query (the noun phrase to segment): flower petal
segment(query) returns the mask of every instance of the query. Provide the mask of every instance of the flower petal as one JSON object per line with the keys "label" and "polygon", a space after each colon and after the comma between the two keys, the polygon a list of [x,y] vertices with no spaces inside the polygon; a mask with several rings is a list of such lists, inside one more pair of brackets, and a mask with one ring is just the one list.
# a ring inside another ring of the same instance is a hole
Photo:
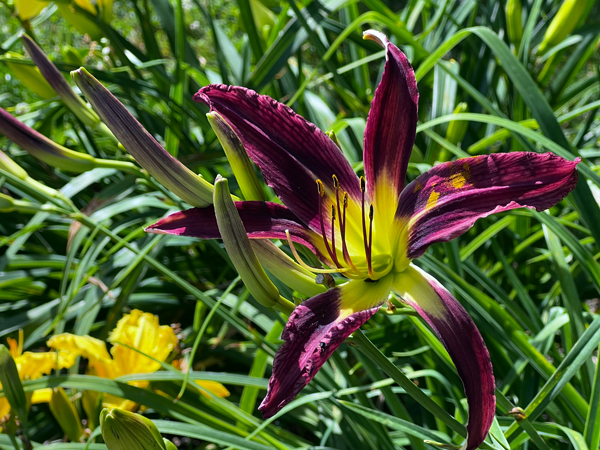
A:
{"label": "flower petal", "polygon": [[[364,33],[364,38],[374,40],[386,49],[386,61],[383,75],[373,98],[365,131],[363,160],[368,192],[372,201],[384,207],[396,202],[405,184],[406,172],[416,133],[418,101],[419,96],[414,72],[405,55],[380,32],[369,30]],[[389,194],[389,199],[377,198]]]}
{"label": "flower petal", "polygon": [[342,152],[325,133],[286,106],[269,97],[241,87],[218,85],[211,85],[201,89],[194,97],[195,101],[204,103],[224,117],[241,139],[250,157],[259,167],[268,185],[274,189],[278,197],[306,224],[314,230],[320,230],[318,210],[319,201],[316,180],[321,179],[329,193],[334,191],[332,176],[335,174],[339,180],[341,189],[348,192],[351,198],[360,199],[361,192],[358,179]]}
{"label": "flower petal", "polygon": [[445,347],[456,367],[463,384],[469,407],[469,417],[467,427],[468,435],[465,450],[475,450],[484,440],[493,421],[495,409],[495,383],[489,353],[481,336],[471,318],[462,306],[438,281],[415,266],[410,265],[406,270],[396,275],[394,282],[394,289],[404,300],[416,310],[431,327]]}
{"label": "flower petal", "polygon": [[[322,237],[304,226],[294,214],[284,206],[270,202],[248,201],[240,201],[235,203],[247,233],[251,239],[287,239],[285,232],[288,229],[293,241],[306,246],[316,253],[321,253],[318,249],[321,245]],[[169,234],[189,236],[205,239],[218,239],[220,235],[215,215],[214,207],[212,205],[204,208],[194,208],[172,214],[162,219],[155,224],[145,228],[147,232],[162,234]]]}
{"label": "flower petal", "polygon": [[263,413],[264,418],[271,417],[292,400],[308,383],[323,365],[327,359],[346,338],[376,313],[380,306],[388,297],[391,286],[391,277],[387,277],[375,282],[368,282],[361,280],[354,280],[305,301],[294,310],[282,334],[283,344],[278,350],[273,363],[273,373],[269,382],[267,394],[259,408]]}
{"label": "flower petal", "polygon": [[[160,361],[165,361],[171,352],[177,344],[177,338],[172,328],[166,325],[161,326],[157,316],[136,309],[125,315],[119,320],[116,326],[110,333],[108,340],[113,345],[111,352],[118,375],[125,374],[152,372],[159,370],[161,366]],[[127,347],[119,344],[124,344],[132,348]]]}
{"label": "flower petal", "polygon": [[476,220],[491,214],[521,207],[533,208],[540,212],[556,204],[575,188],[578,178],[576,166],[580,159],[569,161],[551,153],[541,154],[526,152],[516,152],[508,154],[494,154],[467,158],[439,165],[418,177],[403,190],[395,216],[399,221],[408,221],[407,240],[407,256],[411,259],[420,257],[432,243],[449,241],[462,234],[472,227]]}

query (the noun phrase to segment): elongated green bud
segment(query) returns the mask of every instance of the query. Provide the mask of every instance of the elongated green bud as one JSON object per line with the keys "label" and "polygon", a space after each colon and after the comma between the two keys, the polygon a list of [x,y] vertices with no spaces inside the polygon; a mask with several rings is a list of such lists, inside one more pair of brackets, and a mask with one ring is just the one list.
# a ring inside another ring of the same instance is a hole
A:
{"label": "elongated green bud", "polygon": [[172,442],[165,438],[163,438],[163,440],[165,444],[166,450],[178,450],[178,449]]}
{"label": "elongated green bud", "polygon": [[28,176],[27,172],[20,166],[16,163],[7,155],[2,151],[0,149],[0,169],[1,169],[13,175],[22,180],[27,180]]}
{"label": "elongated green bud", "polygon": [[[449,122],[446,135],[446,139],[453,144],[457,144],[463,140],[467,130],[468,126],[468,121],[460,120],[453,120]],[[458,114],[468,112],[468,107],[467,103],[461,101],[456,107],[453,112],[453,114]]]}
{"label": "elongated green bud", "polygon": [[67,171],[80,172],[84,172],[93,169],[96,165],[95,159],[92,156],[70,150],[54,142],[35,130],[34,130],[18,120],[2,108],[0,108],[0,133],[2,134],[33,156],[45,162],[51,166],[59,168]]}
{"label": "elongated green bud", "polygon": [[14,199],[11,197],[4,194],[0,193],[0,212],[10,212],[14,210]]}
{"label": "elongated green bud", "polygon": [[11,159],[10,157],[0,150],[0,169],[27,183],[30,187],[38,191],[44,192],[47,195],[57,198],[62,198],[62,193],[45,185],[30,177],[25,170]]}
{"label": "elongated green bud", "polygon": [[309,296],[313,296],[325,291],[327,287],[316,283],[314,274],[303,268],[273,243],[267,240],[251,240],[252,247],[264,268],[285,284],[296,291]]}
{"label": "elongated green bud", "polygon": [[80,442],[83,433],[83,429],[80,417],[74,405],[69,398],[63,388],[59,387],[53,389],[52,395],[49,404],[50,409],[55,419],[56,419],[64,433],[72,442]]}
{"label": "elongated green bud", "polygon": [[519,48],[523,33],[522,12],[522,5],[521,0],[508,0],[506,4],[506,12],[507,32],[509,40],[517,49]]}
{"label": "elongated green bud", "polygon": [[58,69],[49,59],[39,46],[28,35],[24,34],[21,38],[23,44],[32,59],[45,79],[59,96],[69,109],[83,122],[91,127],[95,127],[100,121],[99,117],[90,109],[74,91],[65,78]]}
{"label": "elongated green bud", "polygon": [[41,211],[55,211],[54,205],[46,204],[42,205],[40,204],[27,201],[13,199],[13,198],[7,195],[0,193],[0,212],[10,212],[15,211],[19,212],[24,213],[34,214]]}
{"label": "elongated green bud", "polygon": [[40,72],[39,69],[32,65],[30,63],[24,56],[13,52],[7,52],[5,56],[10,57],[4,60],[6,64],[16,77],[26,88],[35,93],[44,99],[50,99],[55,97],[56,93],[44,78]]}
{"label": "elongated green bud", "polygon": [[0,345],[0,383],[4,394],[11,407],[11,411],[24,423],[27,419],[27,402],[25,393],[21,382],[16,364],[9,350],[4,345]]}
{"label": "elongated green bud", "polygon": [[102,435],[108,450],[167,450],[166,444],[155,425],[148,419],[139,414],[132,413],[128,411],[117,408],[103,409],[100,416],[100,422]]}
{"label": "elongated green bud", "polygon": [[164,186],[192,206],[201,207],[211,205],[213,196],[213,186],[201,177],[195,174],[171,155],[150,135],[119,100],[115,97],[96,79],[83,67],[71,73],[75,81],[101,119],[113,133],[123,146],[135,159],[146,170]]}
{"label": "elongated green bud", "polygon": [[215,132],[222,146],[245,199],[266,201],[266,197],[256,174],[252,163],[240,139],[233,129],[221,115],[215,111],[207,113],[208,121]]}
{"label": "elongated green bud", "polygon": [[539,47],[538,52],[540,55],[545,53],[549,49],[561,43],[575,28],[585,12],[587,3],[585,0],[565,0],[561,6],[547,29],[542,42]]}
{"label": "elongated green bud", "polygon": [[265,273],[254,252],[234,202],[229,192],[227,180],[218,176],[215,183],[214,200],[215,213],[219,230],[228,254],[232,262],[249,291],[258,302],[267,307],[275,306],[279,300],[279,293],[277,289]]}

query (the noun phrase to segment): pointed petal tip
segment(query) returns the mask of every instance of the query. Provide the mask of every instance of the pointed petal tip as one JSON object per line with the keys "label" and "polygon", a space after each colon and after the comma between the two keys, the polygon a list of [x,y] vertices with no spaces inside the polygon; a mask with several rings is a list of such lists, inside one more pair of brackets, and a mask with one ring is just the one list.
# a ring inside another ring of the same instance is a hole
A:
{"label": "pointed petal tip", "polygon": [[376,30],[370,29],[363,32],[363,39],[366,40],[370,40],[375,42],[385,48],[389,42],[387,38],[383,33]]}

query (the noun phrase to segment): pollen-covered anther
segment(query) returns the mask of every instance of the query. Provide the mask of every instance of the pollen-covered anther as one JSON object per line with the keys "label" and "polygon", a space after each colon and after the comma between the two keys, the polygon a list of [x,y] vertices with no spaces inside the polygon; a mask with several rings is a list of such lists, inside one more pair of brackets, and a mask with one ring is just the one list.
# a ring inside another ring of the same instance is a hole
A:
{"label": "pollen-covered anther", "polygon": [[316,180],[318,192],[321,198],[322,197],[326,194],[325,193],[324,186],[321,180],[319,179]]}

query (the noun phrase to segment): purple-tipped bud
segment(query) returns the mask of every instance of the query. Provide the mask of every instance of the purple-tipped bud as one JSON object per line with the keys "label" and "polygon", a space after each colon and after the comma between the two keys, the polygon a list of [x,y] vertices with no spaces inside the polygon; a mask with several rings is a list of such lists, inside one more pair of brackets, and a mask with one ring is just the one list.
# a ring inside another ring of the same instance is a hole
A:
{"label": "purple-tipped bud", "polygon": [[36,158],[41,160],[53,167],[59,168],[67,171],[80,172],[84,172],[93,169],[96,165],[96,160],[89,155],[70,150],[52,141],[45,136],[21,122],[5,110],[0,107],[0,133]]}
{"label": "purple-tipped bud", "polygon": [[49,59],[39,46],[28,35],[24,34],[21,38],[23,44],[44,78],[67,106],[80,120],[91,127],[95,127],[100,121],[99,117],[90,109],[74,91],[65,78],[58,69]]}
{"label": "purple-tipped bud", "polygon": [[201,177],[195,174],[166,151],[143,127],[119,100],[115,97],[96,79],[83,67],[71,73],[75,81],[101,119],[113,133],[123,146],[135,159],[144,168],[165,187],[191,205],[201,207],[212,204],[213,186]]}

